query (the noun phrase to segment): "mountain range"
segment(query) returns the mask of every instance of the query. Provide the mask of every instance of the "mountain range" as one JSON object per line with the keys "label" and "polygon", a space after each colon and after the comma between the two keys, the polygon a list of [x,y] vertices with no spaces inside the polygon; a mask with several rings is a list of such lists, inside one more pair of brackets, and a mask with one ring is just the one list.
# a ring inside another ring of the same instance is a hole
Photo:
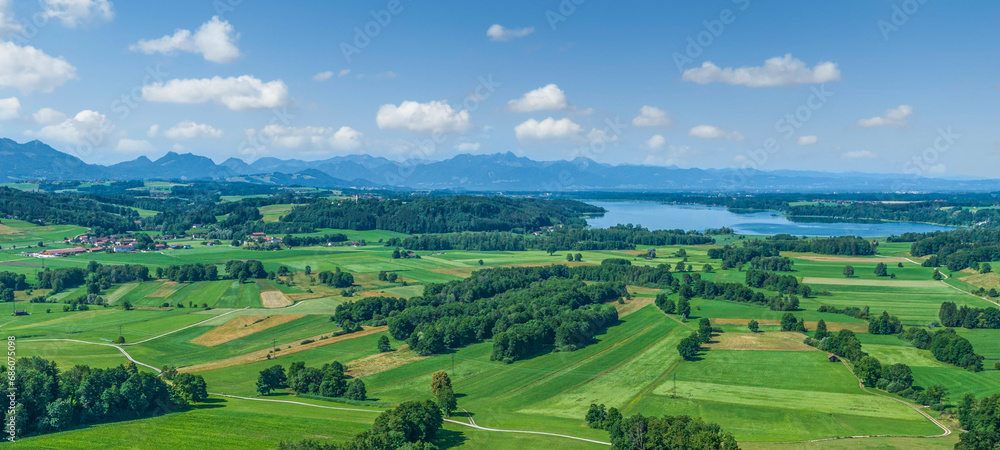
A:
{"label": "mountain range", "polygon": [[86,163],[77,157],[61,152],[37,140],[21,144],[9,139],[0,138],[0,182],[36,180],[225,180],[277,185],[369,189],[382,188],[428,190],[437,189],[480,191],[561,191],[584,190],[721,192],[888,192],[987,191],[1000,190],[1000,180],[927,178],[895,174],[847,173],[784,170],[772,171],[727,169],[707,169],[633,165],[609,165],[582,158],[566,161],[535,161],[509,152],[483,155],[462,154],[443,161],[421,161],[399,162],[367,155],[339,156],[319,161],[285,160],[269,157],[262,158],[250,163],[233,157],[219,164],[204,156],[171,152],[156,160],[141,156],[134,160],[106,166]]}

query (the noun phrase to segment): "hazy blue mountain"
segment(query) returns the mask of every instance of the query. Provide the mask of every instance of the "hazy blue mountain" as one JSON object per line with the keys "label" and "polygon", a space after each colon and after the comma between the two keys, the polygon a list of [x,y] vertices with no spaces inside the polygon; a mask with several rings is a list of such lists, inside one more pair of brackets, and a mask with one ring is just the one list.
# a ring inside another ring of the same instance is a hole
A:
{"label": "hazy blue mountain", "polygon": [[144,156],[109,166],[91,165],[37,141],[20,144],[8,139],[0,139],[0,179],[9,181],[39,179],[187,179],[243,179],[258,183],[323,187],[391,188],[508,191],[617,190],[641,191],[746,192],[819,192],[982,191],[1000,190],[1000,182],[992,180],[924,178],[892,174],[862,173],[833,173],[814,171],[777,170],[768,172],[753,170],[684,168],[636,165],[609,165],[582,158],[565,161],[537,161],[510,153],[476,155],[464,154],[442,161],[417,161],[397,162],[367,155],[338,156],[318,161],[284,160],[272,157],[261,158],[249,164],[237,158],[230,158],[218,165],[204,156],[171,152],[154,161]]}

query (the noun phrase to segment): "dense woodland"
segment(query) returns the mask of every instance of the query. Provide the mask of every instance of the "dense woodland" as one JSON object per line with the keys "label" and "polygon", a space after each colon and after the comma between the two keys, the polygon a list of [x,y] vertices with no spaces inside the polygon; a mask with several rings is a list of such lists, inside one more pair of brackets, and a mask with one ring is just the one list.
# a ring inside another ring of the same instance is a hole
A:
{"label": "dense woodland", "polygon": [[417,197],[407,201],[392,199],[382,200],[372,199],[345,200],[340,202],[318,201],[295,208],[282,218],[282,224],[305,228],[333,228],[359,230],[383,229],[411,234],[418,233],[444,233],[464,231],[491,231],[534,230],[559,224],[581,228],[587,224],[581,215],[604,213],[603,209],[580,202],[565,200],[544,200],[527,198],[454,196],[456,197]]}
{"label": "dense woodland", "polygon": [[13,423],[18,437],[65,430],[84,425],[143,418],[162,414],[188,406],[188,399],[204,399],[204,383],[177,383],[170,385],[160,378],[148,372],[139,372],[133,364],[101,369],[78,365],[66,371],[59,370],[54,363],[38,357],[20,358],[17,363],[18,375],[13,381],[12,391],[17,393],[17,404],[13,411],[6,409],[5,423]]}
{"label": "dense woodland", "polygon": [[100,202],[70,194],[43,194],[31,193],[0,186],[0,216],[12,215],[26,221],[41,225],[48,224],[72,224],[106,230],[110,233],[140,229],[135,221],[139,220],[139,215],[134,209]]}

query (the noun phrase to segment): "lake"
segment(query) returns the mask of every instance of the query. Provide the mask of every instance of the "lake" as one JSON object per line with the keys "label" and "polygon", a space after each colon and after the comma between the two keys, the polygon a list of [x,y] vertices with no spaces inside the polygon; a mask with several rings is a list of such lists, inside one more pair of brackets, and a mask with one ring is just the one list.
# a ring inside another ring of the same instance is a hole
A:
{"label": "lake", "polygon": [[848,235],[870,237],[897,235],[908,232],[948,231],[954,228],[916,223],[894,222],[871,223],[821,222],[794,221],[776,211],[740,213],[731,212],[725,208],[697,205],[678,205],[633,201],[586,201],[590,204],[604,208],[608,211],[603,217],[587,219],[588,224],[595,228],[605,228],[619,224],[630,224],[641,225],[649,229],[665,229],[704,230],[710,228],[730,227],[738,234],[757,235],[789,234],[796,236],[844,236]]}

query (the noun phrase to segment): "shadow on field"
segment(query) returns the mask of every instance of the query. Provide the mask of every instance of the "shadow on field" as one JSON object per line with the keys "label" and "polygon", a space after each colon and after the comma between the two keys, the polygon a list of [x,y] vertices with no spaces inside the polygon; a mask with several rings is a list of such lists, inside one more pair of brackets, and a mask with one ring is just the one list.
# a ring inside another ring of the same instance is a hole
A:
{"label": "shadow on field", "polygon": [[454,448],[462,445],[468,440],[463,433],[446,429],[442,429],[438,431],[436,439],[434,440],[434,444],[438,446],[438,448]]}

